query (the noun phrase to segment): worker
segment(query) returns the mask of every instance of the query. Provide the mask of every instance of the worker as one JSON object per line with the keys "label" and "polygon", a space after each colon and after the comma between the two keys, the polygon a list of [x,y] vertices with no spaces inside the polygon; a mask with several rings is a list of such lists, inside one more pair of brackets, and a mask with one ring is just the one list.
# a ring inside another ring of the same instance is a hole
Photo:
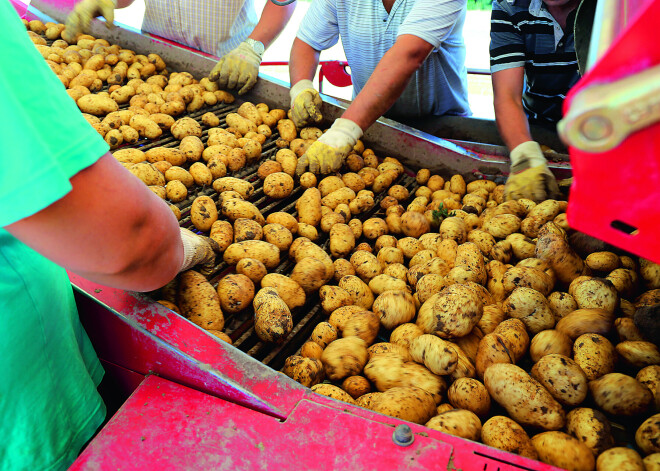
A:
{"label": "worker", "polygon": [[25,28],[9,2],[0,2],[0,24],[5,38],[0,63],[0,115],[12,118],[3,120],[4,139],[0,140],[0,199],[4,202],[0,218],[0,419],[0,470],[66,470],[105,418],[106,409],[97,389],[104,372],[78,317],[71,286],[65,268],[102,285],[137,291],[150,291],[163,286],[179,272],[201,263],[212,264],[215,257],[209,240],[181,228],[168,205],[110,155],[107,144],[88,123],[26,34]]}
{"label": "worker", "polygon": [[301,24],[290,54],[291,117],[298,128],[315,124],[322,120],[321,99],[312,82],[319,62],[320,51],[330,48],[341,38],[353,81],[353,101],[341,117],[334,121],[330,129],[314,142],[299,160],[297,174],[307,171],[324,174],[339,170],[349,152],[366,129],[383,115],[396,119],[433,115],[451,115],[466,116],[471,114],[467,98],[467,75],[465,65],[465,49],[462,32],[466,11],[466,2],[459,0],[440,2],[433,0],[375,0],[359,2],[338,2],[334,0],[315,0],[310,6]]}
{"label": "worker", "polygon": [[[296,6],[296,2],[283,6],[267,1],[258,22],[252,0],[206,0],[194,2],[163,0],[145,0],[146,6],[142,30],[221,58],[210,73],[209,79],[217,83],[221,89],[237,89],[239,95],[246,93],[256,84],[260,65],[264,52],[286,26]],[[66,23],[66,30],[62,38],[69,40],[84,31],[88,30],[91,19],[102,15],[110,25],[114,19],[114,9],[128,7],[135,0],[83,0],[76,4]]]}
{"label": "worker", "polygon": [[490,59],[496,124],[503,141],[510,150],[511,170],[505,186],[505,199],[527,198],[537,202],[559,196],[559,189],[539,143],[533,140],[529,125],[538,125],[546,127],[556,132],[556,125],[562,115],[562,105],[567,92],[580,78],[573,31],[579,0],[494,0],[492,5]]}

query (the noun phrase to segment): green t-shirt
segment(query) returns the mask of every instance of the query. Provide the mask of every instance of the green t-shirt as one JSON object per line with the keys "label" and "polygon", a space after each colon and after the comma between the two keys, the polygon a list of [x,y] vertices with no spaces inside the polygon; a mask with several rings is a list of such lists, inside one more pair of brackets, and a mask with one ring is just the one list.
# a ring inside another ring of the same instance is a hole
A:
{"label": "green t-shirt", "polygon": [[71,189],[70,178],[99,159],[108,149],[106,143],[86,121],[30,40],[23,25],[9,2],[0,2],[0,25],[4,42],[0,62],[0,111],[3,133],[0,146],[0,248],[0,383],[0,470],[66,469],[105,419],[105,406],[96,389],[103,375],[103,369],[79,320],[71,286],[65,271],[10,235],[3,227],[36,213],[66,195]]}

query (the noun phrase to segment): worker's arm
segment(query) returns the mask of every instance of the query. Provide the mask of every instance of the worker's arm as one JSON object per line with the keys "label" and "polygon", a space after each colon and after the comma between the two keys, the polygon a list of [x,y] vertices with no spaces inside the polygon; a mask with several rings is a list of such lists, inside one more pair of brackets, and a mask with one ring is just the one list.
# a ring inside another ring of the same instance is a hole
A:
{"label": "worker's arm", "polygon": [[279,6],[267,0],[258,23],[252,32],[248,37],[263,43],[266,49],[270,46],[284,29],[288,23],[296,7],[296,1],[286,6]]}
{"label": "worker's arm", "polygon": [[389,109],[399,97],[405,88],[411,77],[426,59],[433,49],[433,45],[414,35],[406,34],[398,37],[396,42],[381,59],[362,90],[341,117],[352,120],[364,131]]}
{"label": "worker's arm", "polygon": [[509,149],[513,149],[523,142],[532,140],[529,128],[527,117],[522,104],[522,97],[524,82],[524,67],[515,67],[494,72],[491,77],[493,90],[495,118],[498,130],[505,144]]}
{"label": "worker's arm", "polygon": [[298,162],[297,173],[300,174],[307,170],[311,172],[325,174],[339,170],[346,157],[366,129],[391,107],[402,93],[411,77],[433,49],[433,45],[415,35],[402,34],[379,62],[365,86],[341,117],[334,122],[331,128],[312,144]]}
{"label": "worker's arm", "polygon": [[313,81],[319,62],[320,52],[299,38],[295,38],[290,54],[289,71],[291,87],[290,92],[290,98],[291,118],[295,125],[299,128],[320,123],[322,119],[321,109],[322,101],[318,92],[314,87]]}
{"label": "worker's arm", "polygon": [[56,263],[92,281],[119,288],[140,291],[147,291],[161,287],[175,277],[183,262],[184,254],[178,223],[168,206],[141,181],[130,174],[108,153],[93,165],[81,171],[70,179],[72,190],[62,198],[35,214],[4,227],[14,236],[35,250]]}

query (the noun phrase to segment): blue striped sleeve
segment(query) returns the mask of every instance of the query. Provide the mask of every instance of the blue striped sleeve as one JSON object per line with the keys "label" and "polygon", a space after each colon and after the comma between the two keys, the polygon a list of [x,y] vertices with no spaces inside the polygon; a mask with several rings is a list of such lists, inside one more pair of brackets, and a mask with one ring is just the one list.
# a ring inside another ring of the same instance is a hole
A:
{"label": "blue striped sleeve", "polygon": [[300,25],[296,36],[317,51],[321,51],[329,48],[337,44],[339,37],[339,31],[336,0],[313,0]]}
{"label": "blue striped sleeve", "polygon": [[524,67],[525,63],[525,48],[523,36],[520,31],[514,24],[510,15],[502,9],[497,0],[494,0],[492,4],[490,43],[490,68],[492,73],[511,68]]}
{"label": "blue striped sleeve", "polygon": [[434,46],[434,48],[438,48],[442,43],[452,32],[456,23],[459,19],[461,14],[466,10],[467,0],[418,0],[398,30],[398,35],[407,34],[414,35],[426,41]]}

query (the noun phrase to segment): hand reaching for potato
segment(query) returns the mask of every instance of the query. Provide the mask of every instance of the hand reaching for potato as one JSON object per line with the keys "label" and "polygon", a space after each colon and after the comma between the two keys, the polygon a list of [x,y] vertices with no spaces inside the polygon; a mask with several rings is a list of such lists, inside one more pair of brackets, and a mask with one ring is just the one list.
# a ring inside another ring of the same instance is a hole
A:
{"label": "hand reaching for potato", "polygon": [[357,124],[350,120],[342,118],[338,118],[333,124],[331,128],[314,142],[300,158],[295,172],[299,175],[307,171],[314,173],[326,174],[338,171],[343,164],[346,158],[357,142],[363,134],[362,130]]}
{"label": "hand reaching for potato", "polygon": [[506,182],[505,189],[505,200],[514,200],[525,198],[532,200],[538,203],[548,199],[558,199],[561,195],[560,191],[554,176],[547,166],[547,162],[538,143],[534,141],[528,141],[519,145],[510,152],[511,163],[511,172]]}
{"label": "hand reaching for potato", "polygon": [[184,228],[180,228],[181,239],[184,247],[184,260],[180,272],[185,271],[200,264],[201,269],[197,270],[202,274],[207,274],[205,272],[213,269],[215,262],[215,253],[214,246],[215,242],[209,238],[198,235],[189,230]]}
{"label": "hand reaching for potato", "polygon": [[76,4],[73,10],[66,19],[66,30],[62,33],[62,37],[70,43],[69,39],[73,40],[78,34],[87,31],[90,23],[92,19],[99,16],[103,16],[106,20],[106,26],[112,27],[114,19],[114,10],[116,7],[116,0],[83,0]]}
{"label": "hand reaching for potato", "polygon": [[322,101],[318,91],[314,88],[313,83],[309,80],[300,80],[290,88],[291,106],[291,119],[298,129],[320,123],[323,119],[321,112]]}
{"label": "hand reaching for potato", "polygon": [[220,89],[233,89],[238,88],[238,94],[241,95],[250,90],[257,82],[258,74],[263,52],[260,53],[245,41],[221,58],[214,67],[209,75],[209,80],[213,82],[217,81]]}

